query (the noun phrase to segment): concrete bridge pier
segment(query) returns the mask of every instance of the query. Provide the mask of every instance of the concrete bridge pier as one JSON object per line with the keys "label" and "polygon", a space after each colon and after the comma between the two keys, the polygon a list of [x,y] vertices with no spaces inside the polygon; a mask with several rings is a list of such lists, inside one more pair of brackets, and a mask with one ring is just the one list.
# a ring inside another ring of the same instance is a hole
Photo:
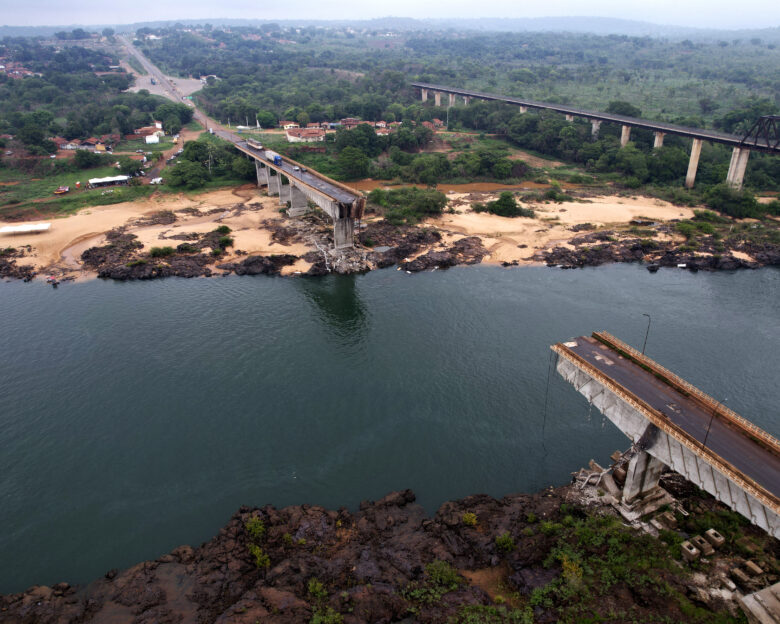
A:
{"label": "concrete bridge pier", "polygon": [[685,182],[685,188],[692,188],[694,185],[702,144],[702,139],[694,138],[692,144],[691,152],[688,169]]}
{"label": "concrete bridge pier", "polygon": [[435,92],[434,95],[434,102],[437,107],[441,106],[441,92]]}
{"label": "concrete bridge pier", "polygon": [[266,187],[268,184],[268,172],[266,167],[262,165],[258,160],[254,160],[256,170],[257,184],[258,188],[265,185]]}
{"label": "concrete bridge pier", "polygon": [[591,130],[592,136],[594,139],[598,139],[601,124],[601,120],[591,120]]}
{"label": "concrete bridge pier", "polygon": [[665,467],[663,463],[643,450],[633,456],[627,467],[625,483],[623,489],[622,502],[626,505],[631,505],[639,499],[643,498],[652,493],[658,488],[659,479]]}
{"label": "concrete bridge pier", "polygon": [[568,122],[573,122],[574,120],[574,115],[570,114],[566,114],[565,116],[565,120]]}
{"label": "concrete bridge pier", "polygon": [[454,93],[450,93],[449,95],[448,93],[448,103],[449,107],[453,107],[455,104],[456,95]]}
{"label": "concrete bridge pier", "polygon": [[280,206],[284,206],[287,201],[283,198],[282,191],[282,187],[281,174],[277,173],[277,194],[279,198],[279,202]]}
{"label": "concrete bridge pier", "polygon": [[421,99],[423,103],[427,101],[428,97],[428,90],[423,88],[422,90],[421,88]]}
{"label": "concrete bridge pier", "polygon": [[334,245],[335,249],[353,248],[354,219],[350,217],[342,217],[334,220]]}
{"label": "concrete bridge pier", "polygon": [[467,107],[470,103],[471,98],[468,96],[464,96],[463,98],[465,107],[466,105]]}
{"label": "concrete bridge pier", "polygon": [[287,212],[288,216],[295,217],[305,214],[309,211],[308,198],[301,192],[302,191],[291,183],[289,186],[289,198],[290,206]]}
{"label": "concrete bridge pier", "polygon": [[[267,191],[269,196],[273,196],[278,195],[278,181],[280,180],[279,175],[274,172],[271,172],[268,167],[265,167],[266,173],[267,187]],[[272,182],[275,178],[277,182]]]}
{"label": "concrete bridge pier", "polygon": [[653,149],[657,149],[663,147],[665,133],[661,132],[654,132],[654,140]]}
{"label": "concrete bridge pier", "polygon": [[528,109],[527,106],[520,106],[519,108],[519,112],[522,114],[528,113],[527,112]]}
{"label": "concrete bridge pier", "polygon": [[729,185],[733,188],[740,190],[742,186],[747,163],[750,152],[749,148],[742,148],[734,147],[730,164],[726,180]]}
{"label": "concrete bridge pier", "polygon": [[628,143],[630,139],[631,126],[624,125],[622,126],[620,143],[621,147],[625,147]]}

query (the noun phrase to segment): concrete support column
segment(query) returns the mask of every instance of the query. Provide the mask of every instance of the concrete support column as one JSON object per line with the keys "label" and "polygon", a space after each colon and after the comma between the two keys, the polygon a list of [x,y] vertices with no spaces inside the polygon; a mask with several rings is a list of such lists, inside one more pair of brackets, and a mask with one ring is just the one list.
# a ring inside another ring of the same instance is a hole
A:
{"label": "concrete support column", "polygon": [[574,115],[570,114],[566,114],[565,116],[565,120],[568,122],[573,122],[574,120]]}
{"label": "concrete support column", "polygon": [[654,141],[653,148],[655,149],[663,147],[665,133],[661,132],[654,132]]}
{"label": "concrete support column", "polygon": [[466,105],[467,107],[470,103],[471,98],[468,96],[464,96],[463,98],[465,107]]}
{"label": "concrete support column", "polygon": [[747,148],[741,148],[735,147],[732,152],[732,156],[726,180],[730,186],[738,190],[742,188],[743,181],[750,150]]}
{"label": "concrete support column", "polygon": [[449,98],[448,99],[449,103],[449,107],[453,107],[455,104],[456,95],[453,93],[448,94]]}
{"label": "concrete support column", "polygon": [[525,114],[527,112],[528,108],[525,106],[521,106],[520,105],[519,110],[521,114]]}
{"label": "concrete support column", "polygon": [[441,106],[441,92],[435,92],[434,95],[434,101],[436,107]]}
{"label": "concrete support column", "polygon": [[643,450],[632,457],[628,464],[622,499],[624,503],[630,504],[638,498],[657,487],[659,478],[665,467],[664,464]]}
{"label": "concrete support column", "polygon": [[354,218],[343,217],[334,220],[334,246],[336,249],[349,248],[353,247]]}
{"label": "concrete support column", "polygon": [[279,201],[280,206],[284,206],[286,202],[285,201],[282,195],[282,188],[281,175],[278,171],[277,174],[277,186]]}
{"label": "concrete support column", "polygon": [[692,188],[694,185],[702,144],[702,139],[694,138],[692,144],[691,152],[688,169],[685,182],[685,188]]}
{"label": "concrete support column", "polygon": [[278,175],[271,176],[270,172],[268,167],[266,167],[266,172],[268,183],[267,182],[268,195],[273,196],[278,194],[277,192],[278,184],[272,181],[272,180],[276,179],[278,183],[279,178]]}
{"label": "concrete support column", "polygon": [[262,186],[265,182],[264,176],[261,176],[262,168],[258,160],[254,160],[256,171],[257,184],[258,188]]}
{"label": "concrete support column", "polygon": [[294,217],[303,215],[308,212],[308,199],[300,189],[291,184],[289,196],[290,206],[288,210],[288,216]]}
{"label": "concrete support column", "polygon": [[630,139],[631,126],[623,125],[622,127],[620,145],[621,143],[621,147],[625,147],[628,143]]}
{"label": "concrete support column", "polygon": [[598,138],[601,124],[603,122],[600,120],[591,120],[592,132],[592,136],[594,139]]}
{"label": "concrete support column", "polygon": [[423,88],[422,90],[421,88],[421,99],[423,103],[427,101],[428,97],[428,90]]}

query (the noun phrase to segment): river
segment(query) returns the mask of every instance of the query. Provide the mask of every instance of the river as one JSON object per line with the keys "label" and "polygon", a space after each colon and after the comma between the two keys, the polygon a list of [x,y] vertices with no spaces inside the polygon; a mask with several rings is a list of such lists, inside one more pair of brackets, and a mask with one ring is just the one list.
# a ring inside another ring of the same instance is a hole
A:
{"label": "river", "polygon": [[114,568],[157,557],[183,543],[197,544],[211,537],[240,505],[312,503],[355,508],[362,499],[377,499],[393,489],[412,488],[431,514],[445,500],[476,493],[500,495],[562,484],[592,457],[606,463],[611,451],[628,448],[628,440],[553,372],[545,411],[550,344],[602,328],[641,348],[648,314],[653,318],[646,353],[776,436],[780,431],[778,299],[780,294],[780,271],[774,269],[708,274],[664,269],[653,275],[640,266],[618,265],[573,271],[534,267],[512,269],[478,266],[411,275],[390,269],[350,277],[171,279],[144,283],[84,282],[53,289],[41,283],[0,283],[0,592],[19,591],[34,583],[87,582]]}

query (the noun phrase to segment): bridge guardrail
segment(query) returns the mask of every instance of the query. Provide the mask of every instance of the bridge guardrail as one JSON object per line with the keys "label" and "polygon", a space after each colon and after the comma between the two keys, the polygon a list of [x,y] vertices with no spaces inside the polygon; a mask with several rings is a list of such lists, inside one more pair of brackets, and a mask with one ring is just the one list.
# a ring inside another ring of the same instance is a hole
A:
{"label": "bridge guardrail", "polygon": [[780,499],[708,448],[702,446],[698,440],[670,421],[659,412],[643,401],[638,397],[615,382],[597,368],[559,342],[552,346],[552,350],[571,362],[607,388],[615,395],[641,413],[652,423],[660,429],[699,456],[706,456],[708,462],[719,471],[756,499],[771,509],[776,513],[780,514]]}
{"label": "bridge guardrail", "polygon": [[676,389],[691,395],[703,405],[736,426],[748,435],[754,438],[771,452],[780,455],[780,442],[770,434],[749,421],[677,375],[614,336],[604,331],[599,332],[593,332],[593,337],[614,350],[623,351],[634,361],[641,366],[649,368]]}

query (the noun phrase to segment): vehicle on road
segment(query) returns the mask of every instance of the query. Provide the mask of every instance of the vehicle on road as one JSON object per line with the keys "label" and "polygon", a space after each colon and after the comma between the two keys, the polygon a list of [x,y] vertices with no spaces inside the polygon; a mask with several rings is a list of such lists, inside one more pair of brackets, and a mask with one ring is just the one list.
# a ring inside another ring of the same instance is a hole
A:
{"label": "vehicle on road", "polygon": [[158,185],[163,183],[163,178],[159,177],[155,177],[157,178],[153,178],[150,182],[150,184],[154,185]]}
{"label": "vehicle on road", "polygon": [[54,194],[59,194],[57,195],[68,193],[70,189],[69,188],[68,186],[59,186],[54,192]]}
{"label": "vehicle on road", "polygon": [[257,150],[261,150],[263,149],[263,145],[258,141],[252,138],[247,138],[246,141],[247,145],[251,148]]}
{"label": "vehicle on road", "polygon": [[299,171],[301,170],[299,166],[295,165],[297,166],[293,166],[293,170],[295,171]]}
{"label": "vehicle on road", "polygon": [[265,153],[266,159],[270,161],[274,164],[278,166],[282,165],[282,157],[275,152],[268,150]]}

